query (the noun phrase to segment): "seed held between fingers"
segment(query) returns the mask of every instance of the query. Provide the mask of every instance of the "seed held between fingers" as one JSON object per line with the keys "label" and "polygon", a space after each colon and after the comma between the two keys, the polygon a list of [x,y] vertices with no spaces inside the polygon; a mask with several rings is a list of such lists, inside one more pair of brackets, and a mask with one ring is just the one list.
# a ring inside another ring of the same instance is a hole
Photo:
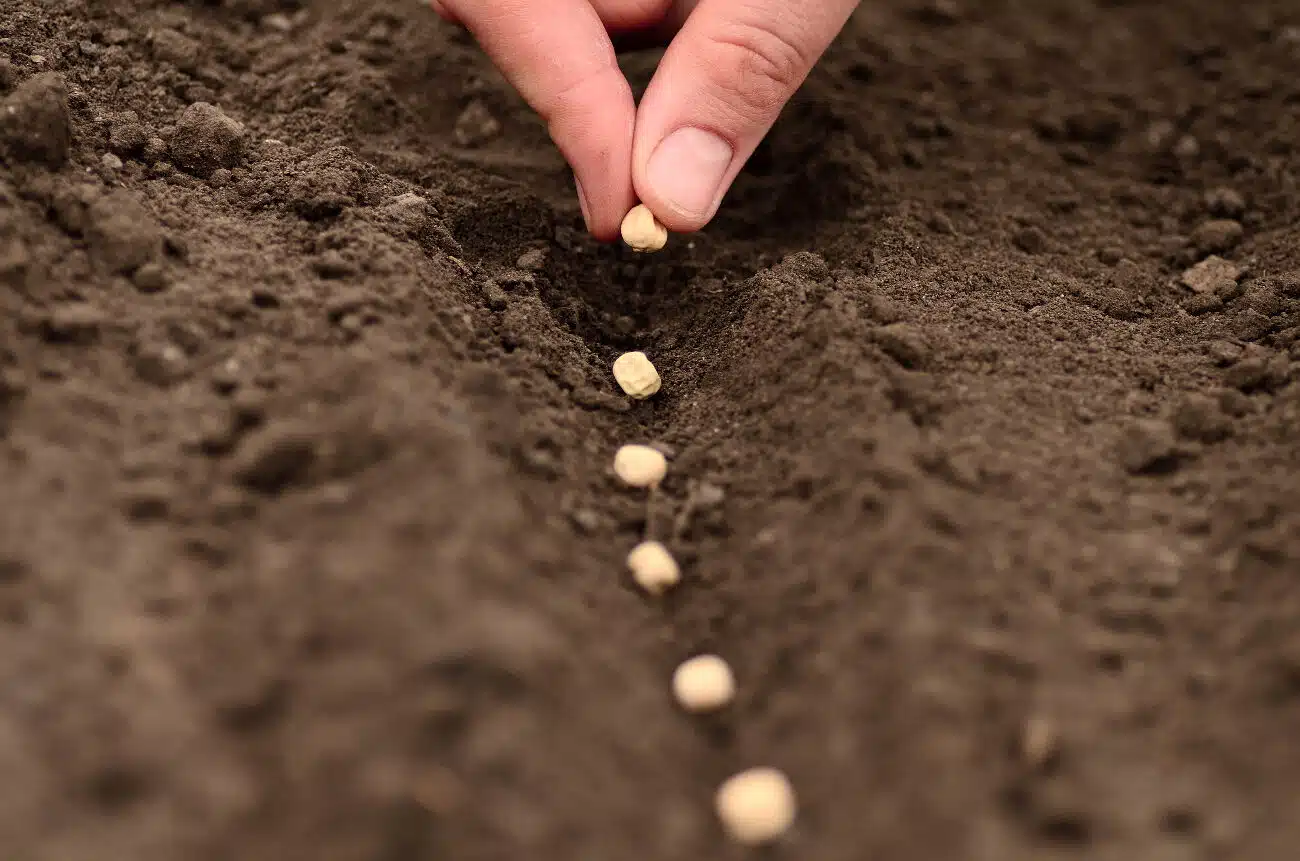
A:
{"label": "seed held between fingers", "polygon": [[668,549],[661,542],[650,540],[640,544],[631,551],[627,558],[627,564],[637,585],[651,595],[660,595],[676,585],[681,579],[680,568]]}
{"label": "seed held between fingers", "polygon": [[615,455],[613,467],[616,475],[629,486],[646,488],[656,486],[662,482],[666,475],[667,465],[666,459],[662,453],[652,447],[644,445],[631,444],[622,446]]}
{"label": "seed held between fingers", "polygon": [[736,686],[731,667],[718,655],[705,654],[689,659],[679,666],[673,676],[673,691],[678,703],[688,712],[699,713],[715,711],[728,705],[734,698]]}
{"label": "seed held between fingers", "polygon": [[746,845],[755,845],[771,843],[781,836],[793,825],[796,814],[796,802],[793,788],[784,773],[772,768],[754,768],[736,775],[724,782],[715,795],[716,811],[723,826],[733,840]]}
{"label": "seed held between fingers", "polygon": [[643,204],[637,204],[625,217],[621,226],[621,234],[625,243],[635,251],[639,253],[657,252],[666,246],[668,237],[668,229],[659,223],[651,211]]}
{"label": "seed held between fingers", "polygon": [[616,380],[624,392],[629,396],[636,399],[646,399],[657,393],[661,387],[661,378],[654,366],[643,352],[635,351],[621,355],[613,364],[613,372]]}

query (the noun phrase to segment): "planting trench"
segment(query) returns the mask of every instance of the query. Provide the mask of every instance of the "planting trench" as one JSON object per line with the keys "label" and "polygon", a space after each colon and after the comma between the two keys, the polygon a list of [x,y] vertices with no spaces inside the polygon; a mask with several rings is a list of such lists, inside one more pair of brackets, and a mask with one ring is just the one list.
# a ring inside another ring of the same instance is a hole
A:
{"label": "planting trench", "polygon": [[[799,793],[800,820],[773,857],[1286,859],[1300,838],[1300,584],[1300,253],[1296,251],[1299,15],[1283,1],[1210,9],[1188,2],[866,3],[756,156],[713,225],[648,258],[586,239],[567,172],[537,123],[463,36],[411,2],[0,2],[0,154],[0,854],[36,859],[701,858],[742,856],[715,824],[711,794],[726,776],[755,764],[782,767]],[[672,668],[698,651],[717,651],[736,669],[738,701],[720,717],[688,718],[670,700]],[[623,557],[647,530],[669,542],[685,567],[682,587],[652,603],[630,584]],[[669,478],[650,506],[609,474],[614,449],[635,440],[670,450]],[[608,368],[625,349],[645,349],[665,378],[661,394],[637,404],[620,396]],[[1236,264],[1198,293],[1179,279],[1211,254]],[[654,56],[626,59],[635,86],[645,86]],[[243,125],[242,148],[226,158],[232,128],[198,102]]]}

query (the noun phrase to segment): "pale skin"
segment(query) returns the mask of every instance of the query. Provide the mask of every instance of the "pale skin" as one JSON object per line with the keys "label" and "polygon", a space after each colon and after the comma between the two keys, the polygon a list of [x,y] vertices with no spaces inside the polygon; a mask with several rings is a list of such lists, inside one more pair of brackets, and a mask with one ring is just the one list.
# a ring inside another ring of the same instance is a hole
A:
{"label": "pale skin", "polygon": [[[431,0],[438,14],[467,28],[505,76],[546,123],[553,140],[574,171],[584,220],[595,238],[615,240],[623,217],[639,201],[645,203],[663,225],[676,232],[698,231],[713,218],[731,184],[818,59],[845,24],[860,0]],[[667,42],[668,48],[639,106],[615,59],[615,42]]]}

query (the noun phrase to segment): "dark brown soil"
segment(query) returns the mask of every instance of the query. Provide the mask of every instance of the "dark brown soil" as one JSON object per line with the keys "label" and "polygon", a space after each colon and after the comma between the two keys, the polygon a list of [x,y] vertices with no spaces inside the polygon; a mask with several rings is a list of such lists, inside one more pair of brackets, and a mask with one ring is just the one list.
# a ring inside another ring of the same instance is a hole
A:
{"label": "dark brown soil", "polygon": [[[0,856],[17,861],[329,861],[742,858],[713,821],[712,791],[730,773],[759,764],[785,768],[800,793],[801,821],[772,859],[1294,860],[1300,834],[1300,16],[1294,1],[870,0],[785,115],[711,228],[648,260],[585,238],[567,172],[541,128],[467,40],[413,1],[0,0]],[[674,709],[667,682],[677,661],[709,648],[736,667],[740,699],[723,718],[700,723]],[[660,607],[629,585],[622,557],[647,529],[679,553],[687,581]],[[612,451],[626,441],[659,442],[671,452],[670,480],[651,505],[611,479]],[[666,378],[661,396],[636,405],[619,396],[608,366],[624,348],[646,349]],[[639,55],[626,66],[642,86],[656,58]]]}

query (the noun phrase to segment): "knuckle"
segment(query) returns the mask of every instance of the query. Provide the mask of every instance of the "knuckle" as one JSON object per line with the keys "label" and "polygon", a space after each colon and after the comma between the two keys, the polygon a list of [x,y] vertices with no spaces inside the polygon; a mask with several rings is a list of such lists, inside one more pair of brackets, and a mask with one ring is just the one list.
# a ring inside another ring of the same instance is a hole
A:
{"label": "knuckle", "polygon": [[724,75],[729,76],[723,84],[741,100],[742,105],[757,114],[765,115],[779,108],[800,85],[812,64],[805,51],[801,50],[794,38],[768,26],[749,23],[733,23],[713,38],[723,51],[731,52],[732,56],[721,68]]}

